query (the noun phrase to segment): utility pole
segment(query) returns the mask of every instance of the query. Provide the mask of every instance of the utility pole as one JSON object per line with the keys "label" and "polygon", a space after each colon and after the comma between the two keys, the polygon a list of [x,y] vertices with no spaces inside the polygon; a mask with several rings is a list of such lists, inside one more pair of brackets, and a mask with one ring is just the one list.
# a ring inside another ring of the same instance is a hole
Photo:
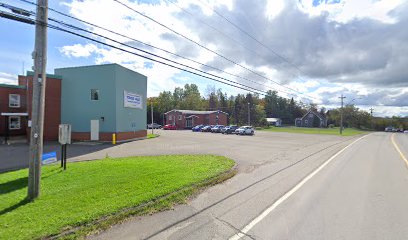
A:
{"label": "utility pole", "polygon": [[345,98],[346,98],[342,93],[341,97],[339,97],[341,100],[341,106],[340,121],[340,133],[342,136],[343,130],[343,104]]}
{"label": "utility pole", "polygon": [[249,102],[247,103],[248,107],[248,126],[252,125],[251,124],[250,117],[250,103]]}
{"label": "utility pole", "polygon": [[373,117],[373,110],[375,109],[371,108],[370,109],[369,108],[371,117]]}
{"label": "utility pole", "polygon": [[373,118],[373,110],[375,109],[371,108],[368,110],[370,110],[370,114],[371,116],[370,121],[371,125],[371,129],[374,129]]}
{"label": "utility pole", "polygon": [[33,53],[34,65],[33,88],[31,121],[32,121],[30,140],[29,157],[28,197],[28,199],[33,200],[39,196],[40,192],[41,165],[41,161],[43,150],[43,134],[44,118],[45,98],[46,76],[47,46],[47,30],[48,8],[48,0],[38,0],[37,2],[35,32],[35,48]]}
{"label": "utility pole", "polygon": [[151,126],[152,134],[154,134],[154,129],[153,122],[154,124],[153,117],[153,98],[151,101]]}

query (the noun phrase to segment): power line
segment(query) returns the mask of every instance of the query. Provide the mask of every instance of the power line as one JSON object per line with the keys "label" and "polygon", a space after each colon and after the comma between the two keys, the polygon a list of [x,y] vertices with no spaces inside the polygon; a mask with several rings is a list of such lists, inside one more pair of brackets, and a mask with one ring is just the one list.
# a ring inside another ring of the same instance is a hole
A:
{"label": "power line", "polygon": [[240,31],[259,44],[271,52],[276,56],[286,62],[290,65],[296,69],[301,73],[305,74],[299,67],[291,62],[287,59],[281,55],[279,54],[268,46],[263,43],[236,24],[217,11],[206,3],[201,0],[198,0],[220,17],[222,18]]}
{"label": "power line", "polygon": [[[191,16],[197,19],[198,21],[212,29],[226,38],[232,41],[238,45],[242,47],[248,51],[261,58],[264,58],[260,54],[253,50],[247,47],[243,44],[237,40],[236,40],[217,28],[213,26],[198,18],[192,13],[184,8],[180,6],[175,2],[171,0],[163,0],[172,4],[178,8],[182,11]],[[297,74],[293,74],[294,77],[298,77],[300,78]],[[292,94],[290,95],[297,96],[293,94]],[[273,83],[277,84],[276,82]]]}
{"label": "power line", "polygon": [[[72,16],[59,11],[52,8],[48,8],[49,10],[57,13],[61,15],[81,22],[89,25],[103,30],[117,35],[128,39],[159,50],[180,58],[193,62],[202,66],[216,70],[237,78],[239,78],[249,82],[263,86],[267,88],[271,88],[271,87],[265,84],[240,76],[236,74],[230,73],[219,68],[211,66],[183,56],[164,49],[155,46],[141,41],[131,37],[125,35],[95,24],[78,18]],[[270,90],[274,90],[287,94],[291,96],[296,96],[296,94],[280,90],[274,89],[268,89]],[[20,0],[20,1],[34,5],[36,5],[36,3],[26,0]]]}
{"label": "power line", "polygon": [[[106,46],[143,58],[171,67],[202,77],[208,79],[218,82],[253,93],[262,95],[266,95],[267,93],[263,91],[237,83],[227,79],[225,80],[233,83],[222,82],[223,81],[194,72],[162,61],[155,59],[124,49],[92,38],[55,26],[51,24],[47,24],[47,27],[56,30],[71,34]],[[4,18],[6,18],[22,22],[31,24],[35,24],[36,22],[35,20],[27,18],[21,21],[16,19],[16,15],[7,13],[0,10],[0,17],[9,16]],[[208,73],[203,72],[207,75]]]}
{"label": "power line", "polygon": [[187,65],[182,63],[177,62],[172,60],[147,51],[141,49],[118,41],[100,34],[94,33],[90,31],[74,26],[55,19],[49,18],[50,21],[53,21],[57,23],[72,29],[83,31],[90,34],[103,38],[116,43],[136,50],[164,60],[191,69],[199,72],[205,74],[221,79],[225,81],[240,85],[253,90],[262,92],[267,93],[263,91],[234,81],[215,75]]}
{"label": "power line", "polygon": [[118,0],[111,0],[138,14],[150,20],[166,29],[187,40],[193,43],[210,52],[211,52],[225,60],[234,64],[260,77],[270,81],[274,83],[290,90],[296,92],[309,98],[310,99],[316,99],[313,97],[311,97],[303,93],[291,88],[264,76],[255,71],[240,64],[235,61],[230,59],[211,49],[194,40],[175,30],[158,21],[151,17],[150,17],[143,13]]}

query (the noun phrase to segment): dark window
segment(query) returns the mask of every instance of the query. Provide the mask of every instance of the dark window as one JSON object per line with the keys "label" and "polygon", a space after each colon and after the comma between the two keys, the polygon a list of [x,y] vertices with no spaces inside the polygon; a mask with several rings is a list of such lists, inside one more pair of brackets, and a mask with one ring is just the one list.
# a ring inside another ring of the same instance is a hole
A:
{"label": "dark window", "polygon": [[21,129],[20,117],[16,116],[10,116],[9,119],[9,129],[12,130],[16,130]]}
{"label": "dark window", "polygon": [[91,89],[91,100],[95,100],[95,101],[99,100],[99,90],[97,89]]}

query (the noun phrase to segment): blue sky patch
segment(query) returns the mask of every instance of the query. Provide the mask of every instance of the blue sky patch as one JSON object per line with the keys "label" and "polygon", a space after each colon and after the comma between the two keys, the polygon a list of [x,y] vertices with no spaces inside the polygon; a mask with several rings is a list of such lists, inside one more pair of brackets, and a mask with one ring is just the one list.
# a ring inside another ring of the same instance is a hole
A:
{"label": "blue sky patch", "polygon": [[313,0],[313,6],[316,7],[322,4],[322,3],[329,4],[337,4],[341,2],[341,0]]}

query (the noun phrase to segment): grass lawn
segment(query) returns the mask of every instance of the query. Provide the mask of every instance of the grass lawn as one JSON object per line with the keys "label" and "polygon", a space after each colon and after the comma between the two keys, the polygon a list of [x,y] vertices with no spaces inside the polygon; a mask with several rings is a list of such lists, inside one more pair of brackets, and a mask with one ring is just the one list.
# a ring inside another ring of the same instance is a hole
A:
{"label": "grass lawn", "polygon": [[[0,174],[0,239],[34,239],[56,234],[77,226],[88,226],[88,230],[82,229],[65,238],[76,238],[96,229],[107,227],[102,225],[98,227],[94,227],[95,220],[108,218],[105,216],[118,216],[125,209],[129,209],[165,195],[172,196],[159,201],[143,212],[134,212],[112,220],[109,224],[115,223],[132,214],[139,214],[169,208],[175,203],[182,202],[200,187],[193,184],[206,182],[206,180],[216,178],[233,167],[234,162],[224,157],[209,155],[179,155],[175,156],[156,156],[109,159],[72,163],[68,163],[66,172],[62,171],[58,165],[42,166],[41,197],[33,202],[26,202],[28,169]],[[177,191],[174,195],[169,194],[181,189],[191,189],[187,191]]]}
{"label": "grass lawn", "polygon": [[159,136],[158,134],[147,134],[147,139],[155,138]]}
{"label": "grass lawn", "polygon": [[[319,134],[336,135],[340,135],[339,130],[339,128],[311,128],[291,127],[268,127],[270,128],[266,128],[262,129],[262,131],[283,132],[295,133],[310,134]],[[351,136],[366,133],[365,131],[350,128],[346,128],[343,132],[343,136]]]}

